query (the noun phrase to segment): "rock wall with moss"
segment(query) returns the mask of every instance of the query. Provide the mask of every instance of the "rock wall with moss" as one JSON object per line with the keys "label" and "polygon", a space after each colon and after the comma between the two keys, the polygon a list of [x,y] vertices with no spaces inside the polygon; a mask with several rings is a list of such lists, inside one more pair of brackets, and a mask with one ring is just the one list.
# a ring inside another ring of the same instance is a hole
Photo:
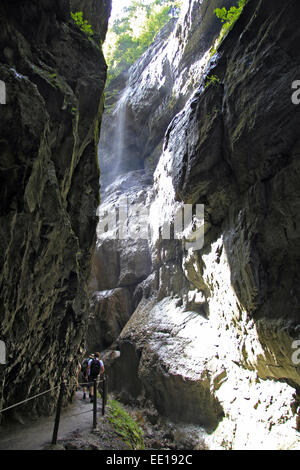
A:
{"label": "rock wall with moss", "polygon": [[[249,0],[240,17],[222,43],[217,54],[207,60],[200,71],[195,62],[195,91],[169,123],[154,174],[154,183],[148,194],[152,235],[149,245],[152,273],[135,288],[137,304],[131,317],[105,356],[110,375],[110,385],[124,400],[132,399],[146,407],[152,401],[161,415],[178,423],[184,422],[197,427],[198,436],[212,449],[299,449],[300,397],[299,350],[295,355],[300,328],[299,311],[300,212],[299,131],[300,106],[292,103],[292,83],[299,79],[298,53],[299,31],[297,24],[299,5],[296,0],[283,3],[269,0]],[[162,240],[159,235],[164,223],[171,225],[178,210],[184,204],[203,204],[205,209],[204,247],[193,249],[184,243],[191,233],[181,233],[176,240]],[[141,79],[132,90],[129,102],[139,111],[157,96],[153,89],[146,101],[139,100],[139,91],[145,82]],[[198,11],[206,2],[190,0],[188,12]],[[197,35],[189,50],[199,50],[203,42]],[[149,115],[148,123],[158,119],[158,112]],[[116,198],[121,197],[122,189],[116,184]],[[187,15],[193,25],[194,15]]]}
{"label": "rock wall with moss", "polygon": [[[6,365],[0,365],[0,408],[5,407],[58,385],[62,378],[71,383],[74,378],[83,339],[86,331],[87,299],[86,287],[90,275],[91,259],[95,245],[96,213],[99,202],[99,171],[97,153],[103,107],[103,91],[106,79],[106,66],[100,43],[89,39],[71,19],[69,1],[26,0],[22,2],[2,2],[0,6],[0,79],[6,83],[6,105],[0,105],[0,189],[1,198],[0,221],[0,339],[6,343]],[[27,408],[40,414],[52,412],[56,397],[56,392],[29,403]],[[105,37],[110,2],[98,1],[95,13],[100,19],[98,33]]]}

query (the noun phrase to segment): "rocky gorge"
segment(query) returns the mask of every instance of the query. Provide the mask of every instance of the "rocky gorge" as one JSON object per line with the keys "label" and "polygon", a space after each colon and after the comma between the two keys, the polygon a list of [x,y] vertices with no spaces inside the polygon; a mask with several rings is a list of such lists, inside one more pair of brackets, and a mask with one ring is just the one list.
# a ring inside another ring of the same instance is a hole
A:
{"label": "rocky gorge", "polygon": [[[0,166],[1,190],[0,346],[5,344],[6,360],[0,360],[0,410],[37,394],[38,398],[0,416],[1,425],[12,419],[54,414],[60,380],[66,381],[65,406],[74,394],[78,366],[85,352],[102,351],[110,390],[127,406],[142,411],[154,427],[158,423],[167,430],[168,440],[179,443],[179,448],[220,450],[259,449],[300,449],[300,335],[299,302],[300,228],[299,106],[291,97],[299,78],[299,1],[247,0],[240,16],[217,47],[222,24],[213,11],[239,4],[233,0],[184,0],[179,17],[170,19],[144,54],[134,64],[106,85],[107,67],[102,49],[111,9],[111,0],[24,0],[21,4],[14,0],[0,4],[0,84],[5,84],[5,101],[0,87]],[[82,11],[94,34],[90,35],[72,20],[73,11]]]}
{"label": "rocky gorge", "polygon": [[[1,30],[0,35],[0,77],[6,88],[6,100],[0,107],[1,148],[0,171],[1,184],[0,315],[0,338],[6,349],[5,363],[0,365],[0,406],[1,410],[47,390],[53,390],[18,408],[1,415],[5,422],[13,413],[19,416],[47,414],[54,412],[57,399],[57,386],[63,378],[67,384],[66,400],[73,392],[77,368],[82,356],[82,349],[88,319],[88,298],[87,287],[95,243],[96,213],[99,202],[99,171],[97,152],[104,99],[103,95],[107,68],[99,42],[92,40],[72,21],[71,12],[78,7],[67,0],[23,1],[1,2],[0,9]],[[105,0],[98,3],[95,31],[103,40],[106,33],[111,2]],[[95,14],[89,1],[80,1],[88,19]]]}
{"label": "rocky gorge", "polygon": [[[299,338],[299,134],[298,130],[300,109],[292,101],[292,85],[299,76],[298,30],[294,20],[300,15],[297,1],[279,2],[248,0],[237,22],[213,54],[211,48],[220,31],[221,24],[213,13],[216,7],[230,7],[235,2],[191,0],[185,3],[178,21],[171,21],[161,32],[152,46],[127,72],[113,81],[108,88],[99,152],[102,175],[102,200],[96,250],[90,287],[92,303],[88,336],[89,348],[103,350],[111,390],[119,392],[121,399],[142,405],[153,404],[161,416],[176,423],[197,426],[198,439],[211,449],[299,449],[299,363],[296,349]],[[194,218],[194,228],[204,232],[204,245],[194,250],[187,242],[193,234],[193,229],[187,234],[183,231],[171,240],[165,240],[161,235],[164,225],[172,225],[184,204],[204,205],[204,224]],[[124,207],[127,212],[126,224],[132,234],[139,234],[141,221],[147,216],[149,237],[120,237],[120,214]]]}

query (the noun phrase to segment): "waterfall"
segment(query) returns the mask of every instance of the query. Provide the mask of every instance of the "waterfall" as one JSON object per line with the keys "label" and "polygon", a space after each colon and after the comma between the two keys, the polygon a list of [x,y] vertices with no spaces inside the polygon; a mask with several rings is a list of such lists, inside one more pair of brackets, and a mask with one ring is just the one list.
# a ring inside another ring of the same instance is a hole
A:
{"label": "waterfall", "polygon": [[115,129],[112,137],[111,146],[111,152],[113,157],[112,161],[114,165],[113,173],[114,177],[118,176],[122,171],[122,163],[124,160],[124,153],[126,133],[126,123],[127,105],[129,94],[130,88],[126,87],[121,96],[116,106],[115,110],[113,114],[113,118],[115,121]]}

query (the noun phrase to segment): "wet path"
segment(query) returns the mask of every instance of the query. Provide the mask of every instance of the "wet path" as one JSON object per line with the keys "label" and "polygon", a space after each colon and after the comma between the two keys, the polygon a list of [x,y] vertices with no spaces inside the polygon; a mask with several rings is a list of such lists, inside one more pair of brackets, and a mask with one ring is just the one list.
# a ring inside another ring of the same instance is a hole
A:
{"label": "wet path", "polygon": [[[51,444],[55,416],[40,418],[37,422],[27,423],[23,425],[19,424],[14,424],[4,428],[0,427],[0,450],[41,450],[46,446]],[[82,392],[77,392],[70,406],[62,410],[59,430],[58,435],[58,440],[67,438],[73,432],[77,430],[84,431],[88,431],[92,429],[92,419],[93,421],[92,404],[87,400],[82,400]],[[101,399],[98,403],[98,423],[102,417],[101,410]]]}

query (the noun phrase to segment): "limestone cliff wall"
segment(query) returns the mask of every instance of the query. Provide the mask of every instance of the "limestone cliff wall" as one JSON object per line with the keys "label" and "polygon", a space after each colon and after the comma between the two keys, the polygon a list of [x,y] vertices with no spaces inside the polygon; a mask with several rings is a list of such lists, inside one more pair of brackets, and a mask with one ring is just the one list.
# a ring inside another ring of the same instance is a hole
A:
{"label": "limestone cliff wall", "polygon": [[152,175],[162,150],[164,136],[167,128],[172,119],[182,108],[187,100],[194,91],[201,76],[210,46],[219,33],[222,25],[213,13],[215,8],[224,6],[229,7],[234,4],[234,0],[194,0],[184,2],[180,16],[178,20],[172,19],[160,32],[151,46],[133,66],[110,83],[106,95],[106,111],[103,121],[103,131],[99,148],[99,159],[103,178],[101,183],[111,182],[117,176],[115,165],[111,168],[111,160],[118,161],[118,146],[111,147],[111,139],[120,139],[119,103],[122,96],[125,119],[124,128],[124,139],[122,145],[122,159],[119,163],[118,173],[142,169]]}
{"label": "limestone cliff wall", "polygon": [[[299,108],[292,103],[292,83],[299,78],[298,54],[299,32],[296,21],[299,16],[299,3],[295,0],[286,3],[267,0],[249,0],[241,16],[214,57],[196,75],[196,91],[170,123],[165,134],[163,149],[154,174],[154,183],[150,194],[152,216],[150,220],[154,235],[151,240],[152,273],[140,286],[139,302],[129,321],[106,356],[111,375],[111,386],[126,396],[130,396],[146,406],[149,398],[160,413],[178,422],[193,423],[199,425],[199,434],[212,449],[286,449],[299,448],[299,365],[295,360],[293,342],[299,338],[299,171]],[[164,222],[173,222],[177,208],[184,203],[205,204],[205,235],[203,248],[195,250],[185,247],[184,238],[169,242],[159,238],[158,233]],[[189,47],[199,50],[199,39]],[[196,7],[195,2],[190,1],[189,8]],[[134,100],[138,100],[138,92],[133,92]]]}
{"label": "limestone cliff wall", "polygon": [[[0,366],[0,402],[2,408],[57,385],[63,377],[68,383],[73,381],[86,328],[87,286],[95,242],[96,212],[99,202],[99,174],[97,151],[103,105],[103,93],[107,69],[99,42],[92,42],[70,19],[70,3],[66,0],[49,1],[45,0],[2,2],[0,6],[0,79],[6,83],[6,105],[0,106],[0,177],[1,181],[0,244],[0,339],[6,343],[7,363]],[[47,413],[53,410],[56,393],[30,402],[29,407],[39,413]],[[98,0],[96,13],[101,19],[98,30],[104,39],[108,19],[109,3]]]}
{"label": "limestone cliff wall", "polygon": [[[113,81],[106,90],[105,110],[99,149],[99,158],[101,170],[102,203],[100,207],[100,218],[115,211],[125,197],[129,207],[135,204],[141,204],[149,208],[154,169],[162,150],[164,134],[170,122],[192,93],[209,56],[208,49],[220,31],[221,25],[213,13],[213,9],[224,4],[223,0],[194,0],[186,3],[178,20],[172,19],[157,36],[153,44],[131,68]],[[140,285],[151,272],[152,264],[148,240],[118,240],[116,232],[103,233],[104,224],[98,231],[97,246],[93,264],[93,276],[89,287],[93,293],[88,337],[90,350],[104,349],[116,339],[134,310],[144,288]],[[129,224],[132,228],[136,223],[129,214]],[[228,0],[225,6],[231,6],[234,1]],[[126,300],[129,294],[131,301]],[[119,288],[123,289],[122,296]]]}

